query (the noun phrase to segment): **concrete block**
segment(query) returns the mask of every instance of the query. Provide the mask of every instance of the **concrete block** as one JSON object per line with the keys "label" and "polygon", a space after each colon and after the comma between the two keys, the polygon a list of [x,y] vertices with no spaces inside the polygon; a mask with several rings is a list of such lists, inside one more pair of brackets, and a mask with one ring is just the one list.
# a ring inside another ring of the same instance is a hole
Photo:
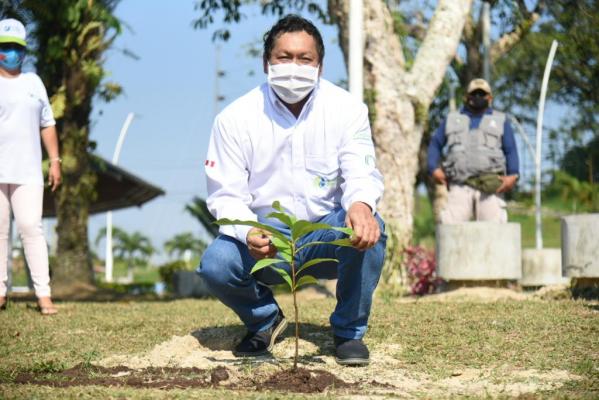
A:
{"label": "concrete block", "polygon": [[583,214],[566,216],[561,219],[562,264],[562,272],[564,276],[580,278],[599,278],[599,213],[593,214]]}
{"label": "concrete block", "polygon": [[569,283],[569,278],[562,277],[562,265],[561,267],[562,258],[561,249],[557,248],[546,248],[542,249],[523,249],[522,254],[522,277],[519,283],[523,286],[540,286],[566,284]]}
{"label": "concrete block", "polygon": [[515,280],[520,279],[522,274],[521,257],[521,236],[520,225],[516,223],[467,222],[460,224],[441,224],[437,226],[436,236],[438,272],[439,276],[448,281],[455,280]]}

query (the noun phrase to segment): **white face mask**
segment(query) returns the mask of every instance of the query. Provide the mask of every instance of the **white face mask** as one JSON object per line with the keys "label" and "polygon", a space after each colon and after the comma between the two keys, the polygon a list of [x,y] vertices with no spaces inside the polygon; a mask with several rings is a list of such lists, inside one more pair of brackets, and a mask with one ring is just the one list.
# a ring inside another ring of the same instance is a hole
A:
{"label": "white face mask", "polygon": [[300,65],[293,63],[283,63],[279,64],[269,64],[268,71],[268,83],[279,97],[286,103],[291,104],[297,103],[304,99],[313,89],[318,81],[319,75],[319,68],[309,65]]}

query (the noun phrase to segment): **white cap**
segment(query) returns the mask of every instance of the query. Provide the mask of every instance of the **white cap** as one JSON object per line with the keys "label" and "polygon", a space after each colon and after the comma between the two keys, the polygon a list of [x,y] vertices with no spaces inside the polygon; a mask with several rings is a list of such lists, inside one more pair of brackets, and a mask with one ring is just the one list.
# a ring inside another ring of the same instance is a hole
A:
{"label": "white cap", "polygon": [[469,84],[467,88],[467,94],[468,94],[476,90],[481,90],[488,94],[492,95],[492,91],[490,86],[488,82],[485,80],[481,78],[477,78],[472,80]]}
{"label": "white cap", "polygon": [[26,39],[26,31],[24,25],[19,21],[15,19],[5,19],[0,21],[0,43],[16,43],[23,46],[27,46]]}

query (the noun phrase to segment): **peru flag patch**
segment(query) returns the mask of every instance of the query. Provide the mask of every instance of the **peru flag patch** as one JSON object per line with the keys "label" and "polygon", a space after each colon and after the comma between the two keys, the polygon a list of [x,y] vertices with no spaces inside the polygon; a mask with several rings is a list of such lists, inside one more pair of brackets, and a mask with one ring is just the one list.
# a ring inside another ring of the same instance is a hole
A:
{"label": "peru flag patch", "polygon": [[205,166],[210,167],[214,167],[215,165],[215,161],[213,160],[206,160],[205,162]]}

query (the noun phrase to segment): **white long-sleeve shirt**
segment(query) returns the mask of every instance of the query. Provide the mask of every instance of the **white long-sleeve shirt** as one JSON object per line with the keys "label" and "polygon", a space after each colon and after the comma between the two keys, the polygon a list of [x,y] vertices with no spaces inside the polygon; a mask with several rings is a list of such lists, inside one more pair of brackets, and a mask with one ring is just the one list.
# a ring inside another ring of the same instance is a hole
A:
{"label": "white long-sleeve shirt", "polygon": [[[266,83],[254,89],[228,106],[215,118],[205,164],[208,191],[207,206],[216,219],[225,218],[256,221],[258,216],[263,217],[273,211],[271,204],[277,199],[284,209],[299,218],[314,221],[340,206],[347,211],[353,202],[365,202],[374,211],[383,191],[383,179],[375,164],[375,155],[368,118],[368,108],[344,90],[321,78],[297,118],[289,111]],[[245,244],[250,226],[221,226],[220,233],[234,237]]]}

